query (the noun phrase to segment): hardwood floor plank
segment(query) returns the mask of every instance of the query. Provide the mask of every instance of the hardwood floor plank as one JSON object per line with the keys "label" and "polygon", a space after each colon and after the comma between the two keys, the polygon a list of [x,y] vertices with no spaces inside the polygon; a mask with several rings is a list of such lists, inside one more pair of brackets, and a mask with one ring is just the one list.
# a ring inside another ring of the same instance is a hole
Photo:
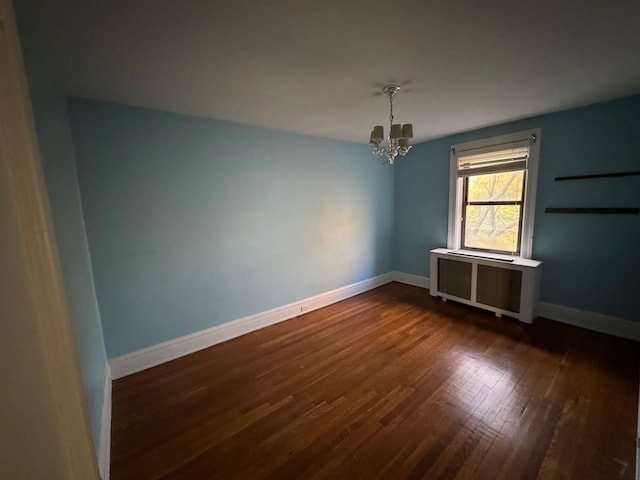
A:
{"label": "hardwood floor plank", "polygon": [[393,283],[332,305],[113,382],[112,479],[220,479],[427,478],[432,479],[615,478],[632,479],[634,475],[638,377],[638,351],[636,343],[541,319],[529,325],[430,297],[425,289]]}

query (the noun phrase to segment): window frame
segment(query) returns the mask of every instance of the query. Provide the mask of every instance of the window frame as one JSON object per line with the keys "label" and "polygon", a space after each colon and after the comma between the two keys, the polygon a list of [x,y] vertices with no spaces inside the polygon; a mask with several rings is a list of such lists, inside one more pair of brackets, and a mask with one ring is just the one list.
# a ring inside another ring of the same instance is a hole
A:
{"label": "window frame", "polygon": [[[529,130],[452,145],[450,151],[450,175],[448,233],[447,248],[454,250],[465,250],[477,253],[497,254],[505,256],[530,259],[532,254],[533,234],[540,144],[541,144],[541,128]],[[518,252],[511,253],[499,251],[469,247],[464,247],[463,215],[466,209],[466,188],[468,176],[458,176],[458,155],[469,150],[479,150],[496,151],[507,148],[508,144],[525,142],[529,141],[529,156],[524,174],[524,186],[521,210],[518,245]]]}

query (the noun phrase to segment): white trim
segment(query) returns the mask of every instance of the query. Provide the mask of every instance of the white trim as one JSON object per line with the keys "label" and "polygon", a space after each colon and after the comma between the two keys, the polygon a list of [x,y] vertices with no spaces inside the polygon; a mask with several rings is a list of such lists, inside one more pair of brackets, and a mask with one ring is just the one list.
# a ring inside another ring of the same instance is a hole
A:
{"label": "white trim", "polygon": [[527,168],[526,179],[525,201],[523,207],[523,216],[521,247],[521,251],[520,255],[524,258],[531,258],[533,249],[534,224],[536,205],[536,198],[538,178],[538,172],[540,149],[542,138],[541,129],[537,128],[529,132],[531,135],[535,135],[535,140],[531,143]]}
{"label": "white trim", "polygon": [[545,318],[591,330],[633,340],[640,341],[640,323],[612,316],[581,310],[559,305],[543,302],[539,302],[539,316]]}
{"label": "white trim", "polygon": [[[27,395],[38,397],[37,425],[30,425],[36,404],[28,402],[5,422],[3,417],[3,472],[8,472],[5,477],[35,478],[35,472],[47,471],[49,477],[91,480],[98,479],[98,468],[80,370],[75,349],[67,300],[38,145],[12,1],[0,0],[0,106],[0,199],[3,228],[0,261],[4,267],[0,273],[3,288],[0,315],[10,312],[16,333],[5,340],[19,339],[20,343],[8,352],[10,361],[4,361],[3,368],[11,368],[6,364],[15,362],[14,368],[22,368],[29,356],[29,372],[21,372],[21,383],[5,389],[2,394],[7,396],[9,404]],[[5,307],[4,301],[11,298],[13,302]]]}
{"label": "white trim", "polygon": [[540,147],[542,137],[540,128],[529,130],[452,145],[450,151],[450,172],[448,228],[447,247],[455,250],[461,248],[461,227],[462,179],[458,177],[458,155],[465,151],[521,141],[530,141],[532,135],[536,136],[534,141],[530,143],[529,159],[527,165],[526,189],[524,195],[522,234],[520,253],[521,258],[531,258],[532,253],[533,233]]}
{"label": "white trim", "polygon": [[367,291],[392,281],[392,273],[387,273],[339,288],[289,304],[232,321],[135,351],[109,360],[112,378],[117,379],[149,368],[265,327],[329,305]]}
{"label": "white trim", "polygon": [[103,404],[101,422],[101,428],[99,441],[98,462],[100,474],[102,480],[109,480],[110,474],[110,455],[111,433],[112,399],[112,381],[111,370],[108,362],[105,363],[103,398]]}
{"label": "white trim", "polygon": [[[329,305],[393,281],[428,289],[430,285],[430,278],[403,272],[394,271],[346,286],[267,311],[242,318],[132,352],[109,360],[108,362],[111,372],[111,378],[116,379],[135,373],[265,327]],[[608,334],[640,341],[640,323],[630,321],[615,317],[580,310],[539,301],[539,316],[553,320]]]}
{"label": "white trim", "polygon": [[460,233],[461,214],[457,206],[462,203],[462,179],[458,177],[457,173],[458,167],[457,158],[455,153],[455,146],[451,146],[450,151],[449,207],[448,216],[448,228],[447,247],[451,249],[459,248],[461,242]]}
{"label": "white trim", "polygon": [[410,274],[404,272],[394,271],[390,274],[392,275],[392,280],[401,283],[419,287],[429,289],[430,287],[429,278],[417,275]]}
{"label": "white trim", "polygon": [[[538,316],[563,323],[572,325],[594,331],[612,335],[633,340],[640,341],[640,323],[616,317],[572,308],[560,305],[543,302],[538,302]],[[430,278],[401,272],[395,271],[391,273],[393,281],[424,288],[430,288]],[[640,439],[640,414],[639,412],[638,436]],[[637,479],[640,480],[640,471]],[[507,311],[504,315],[510,315]],[[455,301],[460,301],[453,298],[451,299]]]}

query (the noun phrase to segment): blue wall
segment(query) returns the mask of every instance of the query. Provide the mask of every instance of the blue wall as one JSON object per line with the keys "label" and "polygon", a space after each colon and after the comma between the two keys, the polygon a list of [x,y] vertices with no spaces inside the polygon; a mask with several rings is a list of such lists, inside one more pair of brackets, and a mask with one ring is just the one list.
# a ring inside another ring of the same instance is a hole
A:
{"label": "blue wall", "polygon": [[640,170],[640,95],[532,118],[434,140],[416,145],[409,156],[397,162],[395,169],[395,211],[394,270],[429,277],[428,251],[447,244],[449,166],[449,149],[452,144],[540,127],[542,134],[534,232],[533,258],[544,261],[541,292],[542,301],[640,321],[638,273],[640,269],[640,215],[578,215],[544,214],[545,207],[640,207],[640,176],[557,182],[553,179],[558,176],[636,170]]}
{"label": "blue wall", "polygon": [[100,435],[106,355],[97,300],[95,294],[88,247],[81,205],[65,97],[59,93],[44,68],[41,59],[42,49],[37,48],[27,22],[28,15],[21,9],[17,9],[20,16],[21,38],[37,136],[53,220],[56,240],[65,286],[65,291],[70,312],[71,322],[95,446],[97,447]]}
{"label": "blue wall", "polygon": [[69,106],[82,198],[108,357],[119,355],[385,273],[391,270],[391,241],[393,221],[393,171],[371,154],[368,146],[90,100],[69,99]]}

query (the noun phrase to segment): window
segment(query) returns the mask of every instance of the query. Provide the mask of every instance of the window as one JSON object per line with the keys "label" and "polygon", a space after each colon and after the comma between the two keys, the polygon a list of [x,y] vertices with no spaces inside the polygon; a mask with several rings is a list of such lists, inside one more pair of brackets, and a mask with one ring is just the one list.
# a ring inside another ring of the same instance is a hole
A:
{"label": "window", "polygon": [[450,217],[449,222],[449,248],[506,254],[530,259],[533,233],[533,221],[538,153],[541,133],[539,129],[528,132],[524,132],[452,146],[451,153]]}

